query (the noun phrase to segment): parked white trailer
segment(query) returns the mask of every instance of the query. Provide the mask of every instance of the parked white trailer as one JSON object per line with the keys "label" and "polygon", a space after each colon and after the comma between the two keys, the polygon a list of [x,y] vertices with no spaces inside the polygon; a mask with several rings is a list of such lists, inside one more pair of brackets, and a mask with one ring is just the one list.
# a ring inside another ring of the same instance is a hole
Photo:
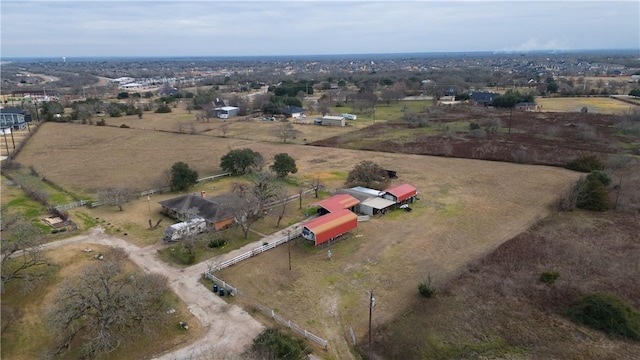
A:
{"label": "parked white trailer", "polygon": [[196,218],[191,220],[174,224],[170,226],[165,230],[165,234],[163,240],[167,242],[177,241],[188,235],[195,235],[201,233],[205,231],[207,227],[205,219],[200,218]]}
{"label": "parked white trailer", "polygon": [[343,117],[347,120],[355,120],[357,119],[357,115],[345,113],[341,115],[343,116],[341,117]]}

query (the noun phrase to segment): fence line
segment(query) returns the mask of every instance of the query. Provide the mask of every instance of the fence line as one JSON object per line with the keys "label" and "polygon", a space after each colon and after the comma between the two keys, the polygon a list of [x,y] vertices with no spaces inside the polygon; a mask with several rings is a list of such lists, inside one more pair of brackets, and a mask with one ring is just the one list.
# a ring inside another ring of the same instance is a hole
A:
{"label": "fence line", "polygon": [[265,245],[249,251],[230,259],[223,262],[217,265],[212,266],[211,268],[207,269],[205,273],[210,273],[215,272],[257,255],[268,250],[272,249],[293,239],[301,235],[302,231],[301,229],[297,229],[290,234]]}
{"label": "fence line", "polygon": [[281,316],[276,314],[274,310],[269,309],[259,304],[256,304],[255,307],[267,316],[272,318],[283,325],[286,326],[299,334],[321,346],[323,349],[327,349],[328,341],[306,330],[295,324],[290,320],[286,320]]}
{"label": "fence line", "polygon": [[199,179],[196,180],[198,183],[203,182],[214,180],[217,178],[227,176],[231,176],[231,173],[226,172],[221,174],[206,177]]}
{"label": "fence line", "polygon": [[223,280],[216,277],[209,272],[205,270],[204,276],[209,279],[220,285],[220,288],[224,288],[230,295],[236,295],[240,294],[239,290],[224,281]]}
{"label": "fence line", "polygon": [[62,204],[56,205],[54,208],[59,211],[63,211],[83,206],[88,204],[90,202],[86,200],[81,200],[72,203]]}

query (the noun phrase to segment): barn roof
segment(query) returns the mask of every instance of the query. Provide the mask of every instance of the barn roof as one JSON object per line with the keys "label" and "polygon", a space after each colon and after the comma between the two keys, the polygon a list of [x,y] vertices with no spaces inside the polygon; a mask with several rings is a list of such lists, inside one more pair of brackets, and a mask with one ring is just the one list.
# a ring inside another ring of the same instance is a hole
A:
{"label": "barn roof", "polygon": [[304,226],[315,234],[316,240],[316,245],[321,243],[331,238],[335,237],[351,230],[357,227],[357,215],[350,211],[343,208],[342,210],[324,215],[307,222]]}
{"label": "barn roof", "polygon": [[341,210],[350,208],[359,204],[361,202],[353,196],[346,194],[337,194],[314,204],[315,205],[321,206],[331,212],[335,212]]}
{"label": "barn roof", "polygon": [[237,201],[237,195],[233,194],[229,194],[213,197],[208,197],[204,198],[198,195],[190,194],[185,195],[159,202],[163,206],[175,212],[181,216],[185,216],[189,211],[191,216],[197,216],[202,218],[209,222],[214,223],[234,217],[233,210],[231,205]]}
{"label": "barn roof", "polygon": [[361,202],[361,203],[368,199],[369,199],[374,196],[373,195],[365,193],[352,189],[339,189],[335,191],[335,194],[347,194],[355,198]]}
{"label": "barn roof", "polygon": [[409,184],[402,184],[386,189],[384,193],[388,193],[396,197],[398,202],[403,201],[417,194],[417,189]]}

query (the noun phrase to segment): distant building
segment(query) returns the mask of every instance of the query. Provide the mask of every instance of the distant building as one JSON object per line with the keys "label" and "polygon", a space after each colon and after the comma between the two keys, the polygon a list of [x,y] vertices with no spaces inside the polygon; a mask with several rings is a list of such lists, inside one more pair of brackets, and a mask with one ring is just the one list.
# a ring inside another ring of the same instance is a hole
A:
{"label": "distant building", "polygon": [[472,104],[486,107],[492,105],[493,100],[501,94],[485,91],[473,92],[469,92],[469,100]]}
{"label": "distant building", "polygon": [[290,117],[296,119],[303,117],[303,116],[306,111],[306,110],[300,107],[296,106],[293,106],[289,105],[291,106],[287,106],[283,109],[283,113],[286,117]]}
{"label": "distant building", "polygon": [[535,111],[539,109],[539,105],[537,103],[533,102],[519,102],[521,103],[517,103],[515,107],[517,110],[528,111]]}
{"label": "distant building", "polygon": [[323,116],[321,119],[321,125],[326,126],[335,126],[344,127],[345,125],[345,118],[342,116],[332,116],[326,115],[328,116]]}
{"label": "distant building", "polygon": [[218,118],[225,119],[229,118],[233,116],[237,116],[239,112],[239,108],[238,107],[228,106],[222,106],[224,107],[220,107],[214,108],[215,113]]}
{"label": "distant building", "polygon": [[18,108],[12,107],[14,108],[8,108],[0,109],[0,129],[23,130],[27,128],[27,122],[31,122],[31,116],[25,110]]}

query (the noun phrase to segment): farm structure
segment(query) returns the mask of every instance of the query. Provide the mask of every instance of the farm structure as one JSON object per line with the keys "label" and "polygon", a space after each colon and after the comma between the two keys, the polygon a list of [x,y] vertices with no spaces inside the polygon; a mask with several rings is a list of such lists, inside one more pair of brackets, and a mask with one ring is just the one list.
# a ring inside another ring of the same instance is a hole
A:
{"label": "farm structure", "polygon": [[289,105],[291,106],[286,106],[283,110],[283,114],[288,118],[292,118],[296,119],[304,117],[307,110],[297,106]]}
{"label": "farm structure", "polygon": [[237,116],[239,112],[239,108],[238,107],[228,106],[222,106],[224,107],[220,107],[214,108],[215,113],[218,118],[225,119],[235,116]]}
{"label": "farm structure", "polygon": [[232,205],[238,202],[236,194],[229,194],[213,197],[206,197],[203,191],[199,196],[195,194],[189,194],[166,200],[159,202],[162,207],[162,212],[173,218],[181,220],[189,220],[195,217],[203,218],[208,227],[216,231],[224,229],[231,226],[235,223],[235,218]]}
{"label": "farm structure", "polygon": [[173,241],[177,241],[187,236],[191,235],[195,235],[204,232],[207,228],[207,224],[205,220],[201,218],[196,218],[191,220],[178,223],[170,226],[165,230],[165,234],[163,240],[167,242]]}
{"label": "farm structure", "polygon": [[367,215],[376,215],[381,213],[385,213],[391,208],[397,204],[393,201],[379,197],[384,193],[374,189],[372,189],[361,187],[354,187],[349,189],[342,189],[336,190],[335,194],[347,194],[359,200],[359,204],[353,207],[353,211],[359,213]]}
{"label": "farm structure", "polygon": [[323,215],[308,222],[303,226],[302,235],[305,239],[313,241],[315,246],[317,246],[357,228],[357,215],[347,209],[343,209],[327,214]]}
{"label": "farm structure", "polygon": [[328,116],[322,116],[320,124],[323,126],[333,126],[344,127],[345,125],[345,118],[342,116],[332,116],[326,115]]}
{"label": "farm structure", "polygon": [[358,199],[348,194],[337,194],[328,198],[313,204],[313,205],[322,207],[318,211],[319,214],[322,215],[339,211],[345,209],[352,211],[356,211],[356,207],[360,202]]}
{"label": "farm structure", "polygon": [[412,203],[416,200],[417,194],[417,189],[409,184],[402,184],[386,189],[381,197],[393,201],[398,205],[402,205]]}

